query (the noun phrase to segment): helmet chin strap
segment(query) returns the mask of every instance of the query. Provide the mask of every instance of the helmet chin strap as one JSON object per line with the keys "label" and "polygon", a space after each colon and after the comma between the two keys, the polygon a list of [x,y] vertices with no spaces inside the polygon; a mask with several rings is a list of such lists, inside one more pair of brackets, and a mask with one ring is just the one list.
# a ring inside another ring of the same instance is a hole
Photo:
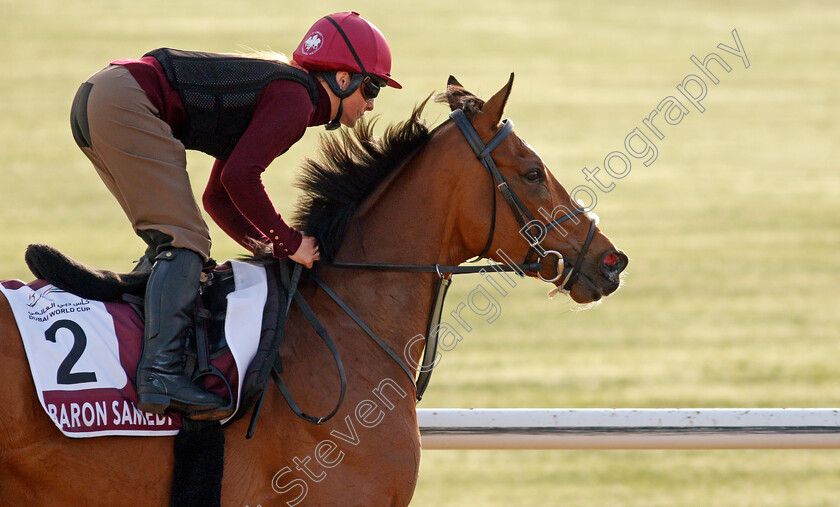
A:
{"label": "helmet chin strap", "polygon": [[339,128],[341,124],[340,122],[343,112],[343,98],[339,98],[339,104],[338,109],[336,115],[330,122],[325,125],[325,130],[330,131],[335,130]]}
{"label": "helmet chin strap", "polygon": [[340,127],[340,120],[343,113],[343,100],[353,94],[361,84],[364,79],[364,74],[357,74],[350,73],[351,77],[349,82],[343,90],[337,81],[335,72],[318,72],[316,75],[322,78],[328,86],[333,94],[339,99],[339,105],[336,116],[330,122],[325,125],[325,130],[334,130]]}

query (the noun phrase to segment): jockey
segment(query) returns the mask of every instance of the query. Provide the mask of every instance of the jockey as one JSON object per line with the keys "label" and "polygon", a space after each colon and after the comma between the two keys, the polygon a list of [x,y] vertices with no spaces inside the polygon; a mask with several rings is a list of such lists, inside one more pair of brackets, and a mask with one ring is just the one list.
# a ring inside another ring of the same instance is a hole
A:
{"label": "jockey", "polygon": [[116,60],[82,84],[72,104],[71,123],[74,138],[122,207],[138,236],[148,245],[145,256],[153,264],[145,295],[145,328],[143,352],[135,382],[141,410],[159,414],[172,408],[194,419],[214,419],[226,401],[195,384],[184,373],[186,330],[190,327],[203,265],[209,261],[211,243],[208,228],[196,203],[186,169],[186,149],[200,150],[216,158],[203,198],[204,208],[225,233],[247,248],[254,249],[254,241],[269,245],[277,259],[289,258],[310,268],[320,258],[316,240],[290,227],[277,212],[262,183],[261,174],[269,164],[302,137],[307,127],[323,125],[329,130],[353,125],[372,108],[381,87],[402,88],[390,75],[391,55],[387,41],[375,26],[354,12],[341,12],[321,18],[308,30],[289,63],[262,55],[234,55],[158,49],[139,59]]}

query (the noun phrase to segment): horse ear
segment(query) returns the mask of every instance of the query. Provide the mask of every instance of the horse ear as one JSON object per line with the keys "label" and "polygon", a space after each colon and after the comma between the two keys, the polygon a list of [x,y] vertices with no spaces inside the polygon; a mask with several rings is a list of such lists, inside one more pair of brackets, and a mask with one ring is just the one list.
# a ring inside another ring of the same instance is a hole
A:
{"label": "horse ear", "polygon": [[484,105],[484,101],[465,89],[455,77],[450,75],[447,83],[447,87],[445,92],[435,97],[435,101],[448,104],[452,111],[459,109],[463,111],[469,118],[481,111]]}
{"label": "horse ear", "polygon": [[454,76],[450,75],[447,82],[447,86],[455,86],[463,88],[463,86]]}
{"label": "horse ear", "polygon": [[487,102],[482,110],[484,114],[481,116],[486,118],[492,122],[492,125],[496,125],[500,122],[503,115],[505,107],[509,97],[514,79],[514,73],[511,73],[508,83],[492,97]]}

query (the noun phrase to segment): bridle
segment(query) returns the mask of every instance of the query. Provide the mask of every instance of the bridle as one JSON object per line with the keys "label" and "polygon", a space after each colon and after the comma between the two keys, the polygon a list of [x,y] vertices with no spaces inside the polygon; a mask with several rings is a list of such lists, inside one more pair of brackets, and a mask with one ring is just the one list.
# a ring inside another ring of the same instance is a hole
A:
{"label": "bridle", "polygon": [[[491,154],[507,137],[513,130],[513,121],[505,118],[501,123],[501,128],[485,146],[483,142],[470,121],[461,110],[454,110],[449,114],[458,127],[474,152],[491,176],[491,183],[500,191],[520,226],[520,232],[542,222],[538,221],[510,186],[495,164]],[[559,287],[561,292],[568,293],[571,286],[580,272],[583,259],[591,243],[596,225],[594,220],[590,220],[590,226],[586,238],[575,263]],[[536,244],[529,242],[530,247],[523,264],[528,265],[530,259],[535,256],[543,260],[550,254],[557,255],[557,276],[552,279],[546,279],[541,275],[542,263],[536,275],[545,282],[555,282],[561,277],[564,269],[564,258],[559,252],[552,250],[546,251],[537,249]],[[487,241],[478,258],[484,257],[489,251],[494,237],[496,218],[496,192],[492,190],[493,200],[491,225]],[[584,212],[584,208],[575,207],[574,211],[552,221],[542,229],[546,233],[568,220]]]}
{"label": "bridle", "polygon": [[[399,272],[433,272],[437,274],[436,297],[430,312],[424,355],[416,381],[413,372],[399,356],[315,273],[314,278],[317,285],[393,360],[397,363],[415,385],[417,401],[421,400],[436,363],[438,334],[445,297],[453,274],[486,273],[488,266],[454,266],[374,263],[336,262],[329,265],[336,268]],[[522,231],[541,224],[513,190],[496,165],[491,154],[506,139],[513,129],[513,120],[507,119],[502,120],[500,129],[485,146],[473,125],[461,110],[454,110],[449,115],[460,130],[477,157],[490,174],[492,185],[499,190],[513,213]],[[297,289],[301,266],[296,265],[290,281],[287,267],[281,262],[281,276],[290,300],[294,298],[307,319],[323,340],[334,356],[341,380],[341,390],[338,401],[333,410],[326,417],[316,417],[305,414],[297,407],[283,382],[276,364],[271,369],[272,376],[295,414],[306,420],[320,425],[336,414],[342,403],[346,389],[346,379],[337,349],[322,326]],[[542,281],[555,282],[562,277],[565,265],[562,253],[552,250],[537,249],[538,241],[527,241],[530,247],[522,264],[490,265],[491,269],[500,272],[535,273]],[[585,240],[574,264],[561,283],[553,292],[568,293],[580,272],[583,260],[594,236],[596,221],[590,218],[590,226]],[[496,191],[492,189],[493,207],[489,235],[484,247],[476,259],[484,258],[490,250],[495,235],[496,213]],[[585,208],[577,208],[548,223],[541,231],[546,233],[584,212]],[[557,276],[551,280],[542,277],[543,262],[549,255],[557,255]],[[261,404],[261,397],[252,415],[248,436],[252,435]]]}

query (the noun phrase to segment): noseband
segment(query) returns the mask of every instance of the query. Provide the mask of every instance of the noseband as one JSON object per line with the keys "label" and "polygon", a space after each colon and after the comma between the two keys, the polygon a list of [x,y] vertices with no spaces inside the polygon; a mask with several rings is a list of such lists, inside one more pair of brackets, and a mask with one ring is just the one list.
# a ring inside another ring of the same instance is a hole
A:
{"label": "noseband", "polygon": [[[534,216],[510,186],[496,165],[491,155],[492,151],[506,139],[513,129],[513,120],[504,119],[499,130],[486,146],[462,110],[453,110],[450,116],[458,127],[474,152],[491,176],[491,184],[498,188],[514,215],[522,231],[542,224]],[[590,219],[589,231],[575,263],[559,287],[561,292],[568,293],[572,284],[579,274],[583,259],[590,245],[594,235],[595,221]],[[541,280],[555,283],[562,275],[565,260],[560,252],[539,250],[529,241],[530,248],[523,264],[529,264],[529,260],[535,255],[542,260],[553,254],[558,257],[556,278],[546,279],[541,274],[542,265],[538,262],[539,270],[537,274]],[[489,251],[494,237],[496,218],[496,191],[492,190],[493,201],[491,225],[487,241],[478,258],[484,257]],[[575,208],[575,210],[547,224],[544,229],[546,233],[568,220],[584,212],[585,208]]]}

